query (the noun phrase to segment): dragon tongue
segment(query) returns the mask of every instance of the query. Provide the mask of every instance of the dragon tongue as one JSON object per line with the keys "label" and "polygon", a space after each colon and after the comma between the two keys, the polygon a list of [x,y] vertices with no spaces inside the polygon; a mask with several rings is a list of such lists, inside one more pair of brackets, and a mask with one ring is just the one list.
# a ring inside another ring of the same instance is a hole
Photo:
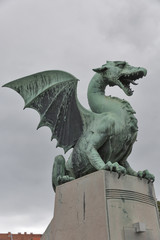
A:
{"label": "dragon tongue", "polygon": [[134,85],[138,85],[138,83],[136,83],[136,82],[132,80],[127,80]]}

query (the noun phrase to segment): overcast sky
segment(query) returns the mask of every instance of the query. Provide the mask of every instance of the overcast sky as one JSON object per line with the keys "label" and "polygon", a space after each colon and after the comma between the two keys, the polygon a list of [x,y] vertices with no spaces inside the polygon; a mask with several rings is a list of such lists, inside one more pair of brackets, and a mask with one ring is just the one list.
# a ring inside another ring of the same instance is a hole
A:
{"label": "overcast sky", "polygon": [[[137,114],[139,128],[138,139],[129,158],[130,165],[137,171],[147,169],[156,176],[155,187],[157,198],[160,199],[160,145],[159,141],[160,131],[160,112],[159,101],[160,81],[159,77],[160,71],[160,0],[154,0],[70,0],[0,0],[0,65],[1,85],[21,77],[41,71],[58,69],[69,72],[80,79],[78,87],[78,97],[83,106],[88,108],[86,94],[89,81],[93,75],[92,68],[100,67],[107,60],[125,60],[132,65],[145,67],[148,71],[147,77],[140,80],[139,86],[134,86],[135,91],[133,97],[127,97],[118,87],[107,89],[106,94],[111,94],[127,100],[131,103]],[[14,233],[23,232],[43,233],[53,216],[54,202],[54,195],[51,185],[51,174],[54,156],[64,151],[55,148],[56,141],[50,142],[51,134],[49,128],[44,127],[36,131],[39,120],[39,116],[37,112],[31,109],[22,110],[24,105],[23,99],[13,90],[6,88],[0,88],[0,150],[1,154],[0,163],[0,233],[10,231]]]}

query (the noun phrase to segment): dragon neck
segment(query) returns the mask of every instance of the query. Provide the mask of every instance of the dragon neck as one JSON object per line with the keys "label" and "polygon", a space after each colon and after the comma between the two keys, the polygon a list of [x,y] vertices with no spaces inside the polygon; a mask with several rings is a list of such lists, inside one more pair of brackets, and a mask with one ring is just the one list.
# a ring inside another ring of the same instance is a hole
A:
{"label": "dragon neck", "polygon": [[104,81],[104,79],[101,74],[96,73],[91,80],[89,85],[88,88],[88,99],[89,105],[92,111],[98,113],[116,111],[116,104],[113,102],[111,97],[109,97],[105,96],[105,89],[108,84],[107,85],[107,81]]}
{"label": "dragon neck", "polygon": [[104,79],[102,75],[97,73],[96,73],[91,80],[88,89],[88,99],[89,105],[92,111],[96,113],[111,112],[117,115],[117,118],[121,118],[121,121],[123,118],[124,122],[127,118],[129,122],[131,118],[135,112],[132,108],[130,104],[126,101],[118,98],[117,97],[105,96],[105,89],[108,84],[106,79]]}

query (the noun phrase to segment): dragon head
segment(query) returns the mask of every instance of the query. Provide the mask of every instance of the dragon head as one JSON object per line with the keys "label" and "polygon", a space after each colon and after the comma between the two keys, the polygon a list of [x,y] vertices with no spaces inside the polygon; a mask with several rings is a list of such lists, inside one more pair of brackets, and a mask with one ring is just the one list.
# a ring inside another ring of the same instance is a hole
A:
{"label": "dragon head", "polygon": [[107,85],[108,84],[110,86],[114,86],[116,85],[120,87],[126,94],[126,95],[130,96],[132,95],[134,91],[131,89],[130,84],[137,85],[136,80],[145,76],[146,76],[147,72],[147,71],[145,68],[137,67],[130,66],[127,62],[123,61],[107,61],[106,64],[102,65],[102,67],[94,69],[92,70],[98,73],[102,74],[103,77]]}

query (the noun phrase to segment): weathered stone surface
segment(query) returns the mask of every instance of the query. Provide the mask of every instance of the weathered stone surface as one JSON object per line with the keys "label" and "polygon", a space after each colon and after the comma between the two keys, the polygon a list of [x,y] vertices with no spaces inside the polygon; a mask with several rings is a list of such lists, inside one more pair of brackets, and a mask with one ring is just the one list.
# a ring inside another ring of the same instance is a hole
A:
{"label": "weathered stone surface", "polygon": [[41,239],[42,240],[112,240],[130,240],[134,239],[143,240],[160,240],[160,231],[159,218],[153,184],[149,183],[145,179],[141,180],[136,177],[128,176],[122,176],[119,180],[117,173],[112,173],[102,170],[64,184],[56,188],[56,193],[54,217]]}

